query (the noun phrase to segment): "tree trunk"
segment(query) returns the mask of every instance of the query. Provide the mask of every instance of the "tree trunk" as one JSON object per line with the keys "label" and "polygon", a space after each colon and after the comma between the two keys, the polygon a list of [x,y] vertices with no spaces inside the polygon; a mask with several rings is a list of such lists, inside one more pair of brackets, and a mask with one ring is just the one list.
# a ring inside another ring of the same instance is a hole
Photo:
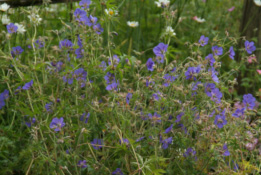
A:
{"label": "tree trunk", "polygon": [[[247,41],[254,41],[256,47],[256,51],[253,53],[256,55],[257,63],[258,65],[261,61],[261,11],[261,7],[257,6],[254,2],[253,0],[245,0],[244,2],[243,13],[241,22],[240,29],[239,29],[241,37],[245,37]],[[251,67],[253,67],[253,64],[247,64],[246,66],[246,70],[243,71],[245,72],[239,72],[239,76],[237,77],[238,83],[236,87],[237,92],[240,96],[246,93],[250,93],[255,94],[256,90],[257,92],[256,82],[251,79],[253,72]],[[243,80],[245,77],[249,77],[251,80],[249,83],[249,87],[242,86]],[[241,39],[238,44],[238,48],[245,48],[244,44],[244,40]],[[237,61],[241,61],[241,56],[242,56],[239,51],[238,51],[236,55],[236,59]]]}
{"label": "tree trunk", "polygon": [[[255,45],[257,49],[255,52],[255,54],[257,58],[258,63],[260,63],[261,61],[261,49],[260,51],[261,43],[261,7],[257,6],[254,2],[253,0],[245,0],[244,6],[242,19],[240,28],[240,32],[241,36],[245,36],[248,41],[252,40],[252,38],[256,38],[257,42],[255,42]],[[242,40],[240,46],[244,46],[243,43],[243,41]],[[237,57],[237,61],[238,60],[241,58]]]}
{"label": "tree trunk", "polygon": [[80,1],[81,0],[0,0],[0,4],[5,3],[9,4],[12,7],[26,6],[37,5],[41,4],[45,1],[47,2],[48,1],[51,3],[59,3],[74,2]]}

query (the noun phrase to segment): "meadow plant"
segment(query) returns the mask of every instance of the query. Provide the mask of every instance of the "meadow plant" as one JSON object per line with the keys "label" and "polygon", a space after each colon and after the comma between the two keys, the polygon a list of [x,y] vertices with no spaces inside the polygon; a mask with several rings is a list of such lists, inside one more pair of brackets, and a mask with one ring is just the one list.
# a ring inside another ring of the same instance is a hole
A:
{"label": "meadow plant", "polygon": [[[173,59],[171,41],[176,34],[172,28],[176,14],[172,12],[171,1],[165,0],[155,1],[157,7],[164,11],[166,21],[165,32],[160,41],[147,51],[151,55],[140,60],[129,52],[128,54],[118,52],[112,38],[117,36],[111,29],[111,25],[119,13],[118,8],[104,8],[99,17],[94,8],[99,5],[89,0],[81,0],[74,10],[72,20],[69,24],[62,21],[62,29],[48,31],[42,36],[37,34],[45,20],[40,11],[32,11],[29,15],[24,27],[10,23],[4,27],[9,36],[4,39],[7,46],[1,53],[1,67],[0,112],[1,118],[0,174],[113,174],[117,175],[130,174],[158,175],[163,174],[259,174],[261,161],[260,128],[260,106],[255,94],[248,93],[241,97],[235,98],[231,94],[237,82],[234,76],[236,69],[221,73],[222,57],[234,61],[235,53],[233,43],[221,38],[212,38],[206,34],[193,41],[189,41],[186,45],[189,55],[183,59]],[[240,49],[244,55],[254,53],[256,49],[254,42],[245,41],[245,48]],[[17,32],[27,37],[28,41],[20,46],[16,42]],[[127,22],[132,31],[139,28],[143,23]],[[240,65],[244,64],[250,56],[245,56]],[[195,18],[201,24],[205,19]],[[1,6],[3,12],[7,7]]]}

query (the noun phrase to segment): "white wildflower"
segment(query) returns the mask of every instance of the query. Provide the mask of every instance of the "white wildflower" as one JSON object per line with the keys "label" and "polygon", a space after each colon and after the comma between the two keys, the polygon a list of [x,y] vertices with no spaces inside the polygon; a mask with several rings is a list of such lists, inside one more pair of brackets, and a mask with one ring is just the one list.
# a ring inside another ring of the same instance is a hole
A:
{"label": "white wildflower", "polygon": [[0,7],[0,11],[4,11],[3,12],[7,11],[10,7],[8,4],[4,3],[5,4],[1,4]]}
{"label": "white wildflower", "polygon": [[254,2],[256,5],[261,7],[261,0],[254,0]]}
{"label": "white wildflower", "polygon": [[28,17],[32,23],[36,24],[34,25],[39,25],[42,20],[42,18],[40,18],[38,14],[32,14],[28,16]]}
{"label": "white wildflower", "polygon": [[198,23],[202,23],[206,21],[205,19],[197,17],[198,16],[194,16],[193,19],[194,20],[198,22]]}
{"label": "white wildflower", "polygon": [[7,15],[5,14],[4,14],[1,19],[3,25],[6,25],[10,23],[11,22]]}
{"label": "white wildflower", "polygon": [[46,11],[51,13],[56,11],[55,10],[55,9],[50,7],[45,7]]}
{"label": "white wildflower", "polygon": [[17,32],[21,34],[23,34],[25,31],[26,33],[26,31],[25,27],[21,24],[16,23],[14,24],[18,27]]}
{"label": "white wildflower", "polygon": [[105,9],[105,13],[110,16],[114,16],[118,15],[118,11],[114,9]]}
{"label": "white wildflower", "polygon": [[158,7],[165,7],[169,6],[170,2],[170,0],[157,0],[159,1],[155,1],[155,3],[157,6]]}
{"label": "white wildflower", "polygon": [[139,22],[135,21],[129,21],[128,20],[127,25],[134,28],[138,26],[139,24]]}
{"label": "white wildflower", "polygon": [[166,34],[171,36],[175,36],[177,34],[173,31],[175,30],[170,26],[167,26],[166,29]]}

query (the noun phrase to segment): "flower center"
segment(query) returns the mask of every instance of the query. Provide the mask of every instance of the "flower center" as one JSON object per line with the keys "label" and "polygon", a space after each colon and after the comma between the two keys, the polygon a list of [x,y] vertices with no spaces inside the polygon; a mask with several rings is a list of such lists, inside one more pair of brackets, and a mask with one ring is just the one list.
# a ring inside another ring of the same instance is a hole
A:
{"label": "flower center", "polygon": [[109,14],[112,15],[114,14],[114,11],[109,11]]}
{"label": "flower center", "polygon": [[217,121],[219,123],[223,123],[223,121],[220,117]]}

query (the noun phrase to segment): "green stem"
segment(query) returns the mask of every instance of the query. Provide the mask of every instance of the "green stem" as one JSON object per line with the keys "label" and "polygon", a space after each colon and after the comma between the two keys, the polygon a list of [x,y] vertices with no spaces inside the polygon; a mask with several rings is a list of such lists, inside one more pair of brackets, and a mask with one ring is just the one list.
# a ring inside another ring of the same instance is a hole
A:
{"label": "green stem", "polygon": [[34,113],[34,110],[31,99],[29,92],[29,90],[26,90],[27,92],[28,97],[31,108]]}

